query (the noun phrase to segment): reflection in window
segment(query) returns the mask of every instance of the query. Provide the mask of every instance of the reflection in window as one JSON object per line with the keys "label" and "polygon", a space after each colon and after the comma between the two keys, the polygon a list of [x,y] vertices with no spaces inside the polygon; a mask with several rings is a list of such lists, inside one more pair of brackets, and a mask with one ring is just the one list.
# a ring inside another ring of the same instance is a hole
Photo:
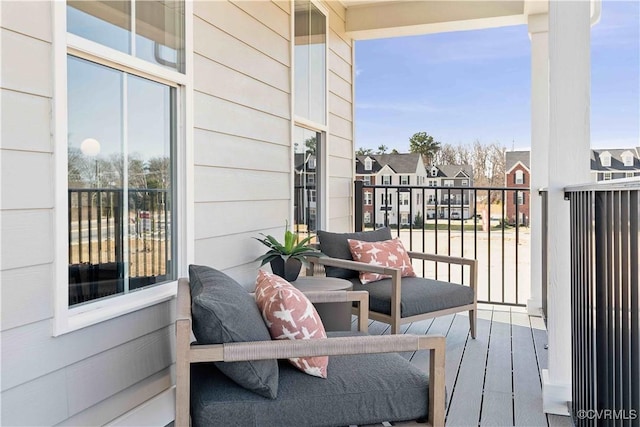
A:
{"label": "reflection in window", "polygon": [[322,133],[296,126],[294,134],[295,168],[294,191],[294,219],[295,225],[294,230],[300,233],[311,233],[317,229],[318,225],[318,221],[317,214],[320,201],[316,198],[316,194],[321,194],[319,175],[319,164]]}
{"label": "reflection in window", "polygon": [[295,1],[295,115],[320,124],[326,124],[326,16],[314,5],[309,1]]}
{"label": "reflection in window", "polygon": [[[135,2],[135,14],[132,13],[132,1],[76,1],[68,0],[67,5],[67,28],[69,32],[103,45],[168,68],[184,72],[184,1],[174,1],[168,0],[158,1],[144,0]],[[132,38],[132,28],[135,28],[135,36]]]}
{"label": "reflection in window", "polygon": [[69,306],[112,295],[121,294],[175,278],[174,253],[172,234],[173,167],[172,150],[176,138],[175,89],[165,85],[138,77],[81,59],[68,56],[68,126]]}

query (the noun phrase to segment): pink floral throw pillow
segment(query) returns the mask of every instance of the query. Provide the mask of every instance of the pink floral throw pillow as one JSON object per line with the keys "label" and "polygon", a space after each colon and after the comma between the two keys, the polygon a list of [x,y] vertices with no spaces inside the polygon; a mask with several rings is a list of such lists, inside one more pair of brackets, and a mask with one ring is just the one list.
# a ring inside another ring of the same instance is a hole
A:
{"label": "pink floral throw pillow", "polygon": [[[255,296],[258,307],[273,339],[287,339],[291,340],[325,338],[327,337],[324,327],[316,310],[312,304],[303,293],[281,277],[260,270],[256,285]],[[294,366],[307,374],[323,378],[327,377],[328,356],[293,358],[289,359]]]}
{"label": "pink floral throw pillow", "polygon": [[[348,239],[351,253],[354,261],[381,266],[401,269],[401,277],[416,277],[409,257],[400,239],[396,239],[374,242],[370,242]],[[366,272],[360,272],[360,282],[364,284],[392,277],[389,275]]]}

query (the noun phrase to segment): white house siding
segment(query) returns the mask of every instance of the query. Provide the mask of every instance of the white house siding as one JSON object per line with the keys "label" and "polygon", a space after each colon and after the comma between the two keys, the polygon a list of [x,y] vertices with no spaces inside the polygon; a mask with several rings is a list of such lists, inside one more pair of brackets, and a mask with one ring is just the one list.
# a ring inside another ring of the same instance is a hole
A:
{"label": "white house siding", "polygon": [[48,2],[20,2],[2,1],[0,29],[2,60],[0,80],[0,100],[2,108],[0,141],[1,201],[0,210],[1,232],[0,274],[1,307],[0,322],[1,357],[0,386],[1,393],[0,425],[52,425],[60,423],[95,425],[106,423],[171,386],[173,303],[168,302],[58,337],[52,337],[54,308],[54,272],[56,257],[54,246],[54,154],[66,155],[66,149],[54,147],[52,135],[53,76],[52,21],[52,5]]}
{"label": "white house siding", "polygon": [[195,262],[225,270],[248,287],[254,283],[257,265],[253,260],[265,251],[253,238],[261,232],[278,235],[284,232],[285,220],[290,216],[291,178],[290,10],[289,5],[270,2],[236,2],[216,1],[194,3],[194,134]]}
{"label": "white house siding", "polygon": [[353,71],[353,41],[345,33],[345,11],[339,2],[331,1],[323,3],[329,12],[329,32],[328,36],[329,50],[328,60],[329,70],[329,92],[328,96],[329,116],[328,149],[328,175],[329,183],[328,206],[328,228],[334,231],[348,231],[353,229],[353,208],[352,203],[354,168],[353,117]]}

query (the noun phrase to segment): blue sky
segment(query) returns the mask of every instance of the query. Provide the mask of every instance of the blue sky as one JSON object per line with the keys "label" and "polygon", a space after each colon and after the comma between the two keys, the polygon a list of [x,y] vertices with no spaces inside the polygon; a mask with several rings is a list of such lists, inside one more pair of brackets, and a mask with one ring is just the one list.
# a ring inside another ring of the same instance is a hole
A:
{"label": "blue sky", "polygon": [[[443,143],[470,144],[477,139],[484,143],[496,142],[510,149],[526,149],[530,147],[530,43],[525,25],[512,27],[376,40],[358,41],[356,45],[356,147],[376,148],[381,144],[407,152],[412,133],[424,131]],[[591,146],[595,148],[640,146],[640,1],[604,0],[601,20],[592,30]]]}

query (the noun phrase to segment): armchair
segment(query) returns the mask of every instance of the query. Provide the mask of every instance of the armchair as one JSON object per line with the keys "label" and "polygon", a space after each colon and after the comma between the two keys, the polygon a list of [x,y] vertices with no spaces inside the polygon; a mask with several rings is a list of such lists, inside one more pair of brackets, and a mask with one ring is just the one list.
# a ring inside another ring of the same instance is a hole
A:
{"label": "armchair", "polygon": [[[392,336],[346,336],[342,333],[326,339],[258,341],[203,345],[191,343],[192,317],[191,288],[188,279],[180,279],[178,285],[176,329],[176,426],[202,425],[337,425],[366,424],[426,417],[431,426],[444,426],[445,408],[445,338],[441,336],[396,335]],[[328,379],[320,379],[301,373],[283,362],[279,366],[279,391],[276,399],[265,398],[243,388],[226,377],[208,362],[237,362],[321,355],[335,356],[330,359]],[[358,327],[361,332],[366,332],[368,324],[368,300],[366,292],[310,292],[304,294],[313,302],[358,302],[360,309]],[[428,376],[394,352],[430,350],[430,364]]]}
{"label": "armchair", "polygon": [[[365,290],[369,292],[369,318],[390,324],[393,334],[398,334],[402,324],[463,311],[469,311],[470,333],[474,340],[476,335],[477,301],[476,289],[477,273],[477,261],[472,259],[409,251],[408,255],[412,260],[416,259],[468,266],[470,281],[469,286],[418,277],[402,277],[399,269],[353,261],[347,240],[352,239],[372,242],[392,239],[390,228],[384,228],[373,231],[350,233],[334,233],[318,230],[319,248],[327,257],[309,259],[312,265],[308,274],[313,274],[316,269],[315,265],[324,265],[327,277],[338,277],[351,280],[354,290]],[[385,279],[363,285],[358,278],[358,272],[367,272],[390,275],[390,279]]]}

